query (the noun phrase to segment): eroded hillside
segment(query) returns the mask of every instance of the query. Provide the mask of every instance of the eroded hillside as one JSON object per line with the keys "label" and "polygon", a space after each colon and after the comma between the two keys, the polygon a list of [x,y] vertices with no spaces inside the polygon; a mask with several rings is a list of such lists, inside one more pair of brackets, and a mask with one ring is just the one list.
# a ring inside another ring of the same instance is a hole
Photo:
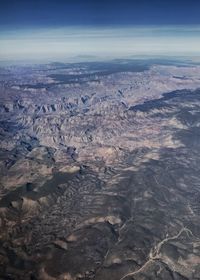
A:
{"label": "eroded hillside", "polygon": [[0,233],[0,278],[5,279],[66,279],[70,280],[81,279],[113,280],[132,279],[158,279],[169,280],[200,279],[200,228],[199,223],[200,175],[200,149],[200,66],[140,65],[134,68],[128,62],[116,71],[117,66],[104,69],[106,65],[84,64],[72,65],[56,64],[20,67],[8,67],[0,69],[0,164],[1,168]]}

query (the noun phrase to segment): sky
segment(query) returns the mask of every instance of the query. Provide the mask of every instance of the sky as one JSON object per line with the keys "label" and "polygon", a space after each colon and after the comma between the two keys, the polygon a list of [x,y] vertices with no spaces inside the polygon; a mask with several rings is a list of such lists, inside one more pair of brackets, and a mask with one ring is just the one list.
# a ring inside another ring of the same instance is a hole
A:
{"label": "sky", "polygon": [[119,0],[101,0],[101,1],[89,0],[0,0],[0,60],[25,59],[40,59],[61,60],[77,56],[93,56],[113,58],[118,57],[127,57],[131,55],[198,55],[200,52],[200,19],[199,15],[200,7],[200,0],[173,0]]}

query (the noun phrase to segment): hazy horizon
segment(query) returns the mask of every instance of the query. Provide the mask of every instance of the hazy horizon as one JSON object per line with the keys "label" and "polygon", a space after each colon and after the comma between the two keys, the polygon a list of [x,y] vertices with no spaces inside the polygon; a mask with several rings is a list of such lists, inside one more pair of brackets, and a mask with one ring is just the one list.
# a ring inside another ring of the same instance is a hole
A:
{"label": "hazy horizon", "polygon": [[17,1],[13,1],[1,1],[0,6],[0,60],[39,60],[37,61],[67,60],[79,56],[88,56],[103,59],[126,58],[132,56],[158,55],[177,56],[196,56],[200,55],[200,23],[199,16],[200,2],[196,0],[191,1],[185,0],[167,1],[149,0],[126,0],[122,1],[118,0],[103,0],[99,1],[89,0],[61,0],[57,1],[53,0],[49,1],[45,0],[23,0]]}
{"label": "hazy horizon", "polygon": [[34,59],[43,60],[59,60],[71,58],[79,56],[86,56],[111,59],[128,57],[136,55],[147,55],[152,56],[156,55],[179,56],[196,56],[200,55],[200,25],[162,26],[132,26],[101,26],[97,27],[87,26],[81,26],[38,28],[31,28],[17,29],[11,28],[6,30],[1,28],[0,33],[0,60],[30,60]]}

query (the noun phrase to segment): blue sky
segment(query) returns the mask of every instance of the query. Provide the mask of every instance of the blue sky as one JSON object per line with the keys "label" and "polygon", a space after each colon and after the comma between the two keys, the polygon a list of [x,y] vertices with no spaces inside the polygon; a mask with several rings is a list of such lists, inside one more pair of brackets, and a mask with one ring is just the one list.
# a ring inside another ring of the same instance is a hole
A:
{"label": "blue sky", "polygon": [[97,0],[16,0],[0,0],[0,25],[14,27],[46,26],[87,25],[115,25],[131,25],[139,24],[146,25],[158,25],[162,24],[167,25],[171,24],[175,25],[180,24],[199,24],[200,0]]}
{"label": "blue sky", "polygon": [[115,0],[103,0],[99,1],[91,0],[47,0],[0,0],[0,60],[25,59],[36,59],[61,60],[80,55],[93,55],[99,57],[106,58],[127,57],[131,55],[199,55],[200,51],[200,19],[199,15],[200,7],[200,1],[192,0],[188,1],[182,0],[167,1],[161,0],[127,0],[121,1]]}

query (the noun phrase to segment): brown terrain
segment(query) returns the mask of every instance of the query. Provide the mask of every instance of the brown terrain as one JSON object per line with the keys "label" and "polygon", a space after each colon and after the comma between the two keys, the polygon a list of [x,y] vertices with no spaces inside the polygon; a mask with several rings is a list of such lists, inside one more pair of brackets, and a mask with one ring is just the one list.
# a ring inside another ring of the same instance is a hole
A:
{"label": "brown terrain", "polygon": [[44,65],[18,66],[8,66],[0,68],[0,279],[49,280],[79,280],[83,279],[108,280],[134,279],[139,280],[200,280],[200,89],[200,67],[196,65],[133,62],[126,61],[112,64],[94,63],[70,64],[55,63]]}

